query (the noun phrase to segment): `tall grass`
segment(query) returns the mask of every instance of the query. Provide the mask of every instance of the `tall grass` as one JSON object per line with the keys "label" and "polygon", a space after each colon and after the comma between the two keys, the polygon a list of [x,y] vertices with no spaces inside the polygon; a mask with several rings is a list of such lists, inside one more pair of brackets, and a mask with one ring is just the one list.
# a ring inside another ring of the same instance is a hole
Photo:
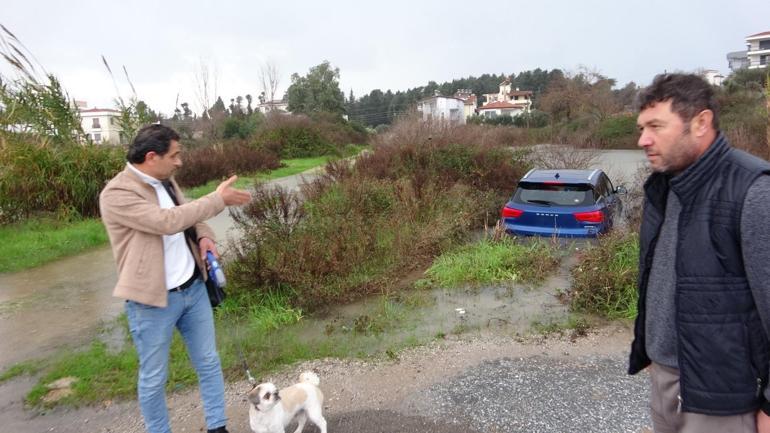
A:
{"label": "tall grass", "polygon": [[621,318],[631,319],[636,317],[638,296],[636,286],[638,273],[639,241],[637,234],[617,231],[599,239],[599,243],[581,253],[579,262],[572,270],[573,283],[569,296],[571,308],[576,311],[595,313],[612,319]]}
{"label": "tall grass", "polygon": [[119,148],[89,144],[62,146],[54,146],[44,141],[35,140],[30,137],[16,136],[7,139],[0,137],[0,222],[12,222],[40,213],[54,214],[58,216],[71,216],[92,217],[98,215],[98,194],[109,179],[122,169],[125,163],[123,150]]}
{"label": "tall grass", "polygon": [[485,239],[480,242],[460,247],[437,258],[426,272],[426,276],[431,283],[443,287],[451,287],[467,284],[517,283],[536,284],[541,282],[558,267],[559,261],[555,247],[544,242],[520,243],[509,237],[505,237],[498,241]]}

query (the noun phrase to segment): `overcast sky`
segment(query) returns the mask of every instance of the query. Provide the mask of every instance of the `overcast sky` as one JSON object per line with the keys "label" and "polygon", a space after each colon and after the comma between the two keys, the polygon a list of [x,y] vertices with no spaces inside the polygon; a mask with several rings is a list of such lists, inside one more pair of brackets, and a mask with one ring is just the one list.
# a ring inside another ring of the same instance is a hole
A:
{"label": "overcast sky", "polygon": [[[265,1],[75,1],[3,0],[0,22],[17,35],[47,71],[58,76],[72,98],[88,101],[90,107],[110,107],[119,90],[123,98],[131,95],[120,68],[125,65],[139,97],[164,114],[172,114],[177,97],[198,111],[194,74],[201,61],[217,72],[217,91],[227,103],[232,96],[260,93],[259,68],[266,60],[276,64],[281,74],[279,95],[289,86],[291,73],[306,74],[309,68],[327,59],[341,71],[341,88],[347,97],[351,89],[358,98],[376,88],[398,90],[485,73],[515,73],[536,68],[576,71],[582,64],[624,83],[648,84],[656,73],[677,70],[715,69],[727,75],[726,52],[745,49],[745,36],[770,30],[770,1],[764,0],[633,0],[545,0],[476,2],[448,0],[395,0],[368,2],[363,0]],[[99,56],[104,55],[116,73],[117,91]],[[8,73],[5,63],[0,71]]]}

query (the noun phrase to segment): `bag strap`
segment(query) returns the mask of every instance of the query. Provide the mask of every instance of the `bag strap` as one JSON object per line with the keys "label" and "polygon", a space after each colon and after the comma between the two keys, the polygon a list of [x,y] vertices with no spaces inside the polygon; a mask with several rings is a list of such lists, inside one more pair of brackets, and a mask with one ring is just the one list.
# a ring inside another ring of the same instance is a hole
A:
{"label": "bag strap", "polygon": [[[179,206],[179,201],[174,188],[173,184],[168,180],[162,180],[162,184],[172,200],[175,206]],[[197,231],[193,225],[184,230],[185,236],[193,242],[193,244],[198,245]],[[190,249],[191,254],[196,258],[196,252]],[[197,261],[193,260],[196,264],[197,267]],[[190,246],[188,242],[188,249]]]}

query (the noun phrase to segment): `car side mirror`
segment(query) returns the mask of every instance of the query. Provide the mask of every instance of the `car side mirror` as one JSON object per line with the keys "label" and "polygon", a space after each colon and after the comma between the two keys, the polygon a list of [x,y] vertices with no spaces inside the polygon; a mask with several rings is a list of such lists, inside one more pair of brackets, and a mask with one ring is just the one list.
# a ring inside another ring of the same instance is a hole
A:
{"label": "car side mirror", "polygon": [[627,190],[623,185],[616,187],[615,192],[617,194],[627,194],[628,191]]}

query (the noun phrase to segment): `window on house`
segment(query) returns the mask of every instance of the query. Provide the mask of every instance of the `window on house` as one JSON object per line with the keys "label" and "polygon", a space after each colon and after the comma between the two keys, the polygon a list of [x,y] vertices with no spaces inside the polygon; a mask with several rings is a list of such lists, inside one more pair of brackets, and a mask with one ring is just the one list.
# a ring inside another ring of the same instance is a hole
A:
{"label": "window on house", "polygon": [[110,125],[114,125],[115,123],[115,119],[114,117],[110,117]]}
{"label": "window on house", "polygon": [[99,120],[99,118],[93,118],[92,121],[92,128],[96,129],[100,129],[101,128]]}
{"label": "window on house", "polygon": [[764,41],[759,41],[759,49],[762,50],[770,49],[770,40],[762,40]]}
{"label": "window on house", "polygon": [[95,133],[94,136],[94,142],[96,143],[100,143],[101,141],[101,134],[97,133]]}

